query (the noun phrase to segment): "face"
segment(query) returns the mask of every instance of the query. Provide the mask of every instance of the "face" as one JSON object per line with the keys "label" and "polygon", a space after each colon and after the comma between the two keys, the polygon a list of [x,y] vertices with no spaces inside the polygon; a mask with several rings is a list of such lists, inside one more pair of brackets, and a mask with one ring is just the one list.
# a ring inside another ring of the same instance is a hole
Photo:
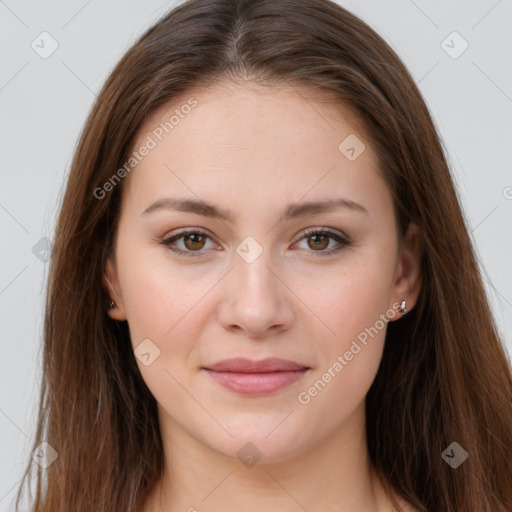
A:
{"label": "face", "polygon": [[398,320],[397,305],[404,297],[410,310],[419,294],[418,258],[413,243],[399,241],[391,194],[377,171],[379,163],[369,142],[343,107],[315,99],[307,88],[264,87],[224,83],[187,93],[148,118],[133,147],[142,157],[125,179],[114,256],[107,265],[105,277],[116,307],[108,313],[114,320],[127,320],[141,375],[157,401],[163,435],[187,437],[226,456],[258,455],[263,461],[277,461],[306,452],[362,418],[365,397],[380,364],[388,319]]}

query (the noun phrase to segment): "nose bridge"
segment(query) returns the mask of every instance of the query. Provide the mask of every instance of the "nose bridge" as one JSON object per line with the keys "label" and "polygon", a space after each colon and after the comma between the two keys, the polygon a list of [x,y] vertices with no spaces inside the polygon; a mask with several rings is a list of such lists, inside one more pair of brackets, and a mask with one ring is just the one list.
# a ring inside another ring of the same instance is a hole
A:
{"label": "nose bridge", "polygon": [[276,293],[278,293],[276,279],[272,271],[269,269],[276,265],[272,261],[272,252],[269,248],[265,248],[253,239],[250,239],[243,242],[238,246],[234,266],[234,271],[235,289],[237,294],[238,302],[245,303],[251,307],[257,306],[261,308],[265,305],[259,303],[260,300],[265,299],[265,302],[276,300]]}
{"label": "nose bridge", "polygon": [[248,238],[237,247],[233,262],[233,268],[226,283],[227,288],[221,308],[220,318],[225,327],[231,328],[236,325],[254,336],[263,334],[269,328],[277,325],[282,326],[292,320],[292,308],[283,285],[276,276],[279,266],[273,259],[271,250],[265,248],[254,239]]}

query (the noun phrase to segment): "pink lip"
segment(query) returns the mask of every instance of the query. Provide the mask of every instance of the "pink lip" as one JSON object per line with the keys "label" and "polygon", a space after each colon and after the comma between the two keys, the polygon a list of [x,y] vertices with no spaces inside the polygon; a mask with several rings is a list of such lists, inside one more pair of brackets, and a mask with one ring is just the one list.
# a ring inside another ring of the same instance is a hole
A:
{"label": "pink lip", "polygon": [[258,361],[242,358],[235,358],[221,361],[211,366],[205,367],[204,370],[217,382],[223,386],[231,390],[241,394],[256,395],[271,393],[292,384],[301,378],[307,371],[310,368],[291,361],[274,358],[269,358]]}

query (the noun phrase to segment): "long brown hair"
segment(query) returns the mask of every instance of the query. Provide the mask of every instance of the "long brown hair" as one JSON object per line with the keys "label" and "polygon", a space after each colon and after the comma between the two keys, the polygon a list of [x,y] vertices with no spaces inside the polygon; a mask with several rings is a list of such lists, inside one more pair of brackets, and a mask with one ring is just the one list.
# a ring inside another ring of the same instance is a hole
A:
{"label": "long brown hair", "polygon": [[[141,378],[131,346],[127,322],[114,322],[105,313],[110,298],[101,281],[106,260],[111,251],[119,214],[122,182],[99,199],[94,193],[127,161],[136,134],[148,116],[179,93],[217,78],[251,80],[266,83],[304,84],[354,108],[379,158],[382,173],[393,196],[402,237],[411,221],[423,232],[422,288],[416,307],[400,321],[389,323],[382,363],[366,398],[368,447],[373,466],[395,491],[423,512],[511,512],[512,504],[512,373],[489,307],[465,221],[441,143],[428,110],[409,72],[386,42],[364,22],[330,0],[189,0],[164,16],[135,43],[110,74],[89,115],[74,156],[56,229],[45,308],[43,373],[35,449],[45,440],[59,455],[45,470],[30,460],[15,501],[18,508],[24,485],[32,482],[32,467],[38,476],[30,504],[33,512],[137,512],[163,469],[163,454],[155,400]],[[446,463],[441,454],[456,441],[469,456],[457,469]]]}

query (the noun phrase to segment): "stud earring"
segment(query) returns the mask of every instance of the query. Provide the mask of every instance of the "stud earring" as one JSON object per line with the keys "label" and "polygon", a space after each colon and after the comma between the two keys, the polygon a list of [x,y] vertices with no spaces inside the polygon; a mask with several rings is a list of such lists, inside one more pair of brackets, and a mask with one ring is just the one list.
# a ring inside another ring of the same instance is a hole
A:
{"label": "stud earring", "polygon": [[401,303],[400,308],[399,306],[398,312],[404,315],[407,313],[406,305],[406,301],[404,300],[402,300]]}
{"label": "stud earring", "polygon": [[114,301],[112,301],[109,306],[109,309],[113,309],[115,306],[115,305]]}

